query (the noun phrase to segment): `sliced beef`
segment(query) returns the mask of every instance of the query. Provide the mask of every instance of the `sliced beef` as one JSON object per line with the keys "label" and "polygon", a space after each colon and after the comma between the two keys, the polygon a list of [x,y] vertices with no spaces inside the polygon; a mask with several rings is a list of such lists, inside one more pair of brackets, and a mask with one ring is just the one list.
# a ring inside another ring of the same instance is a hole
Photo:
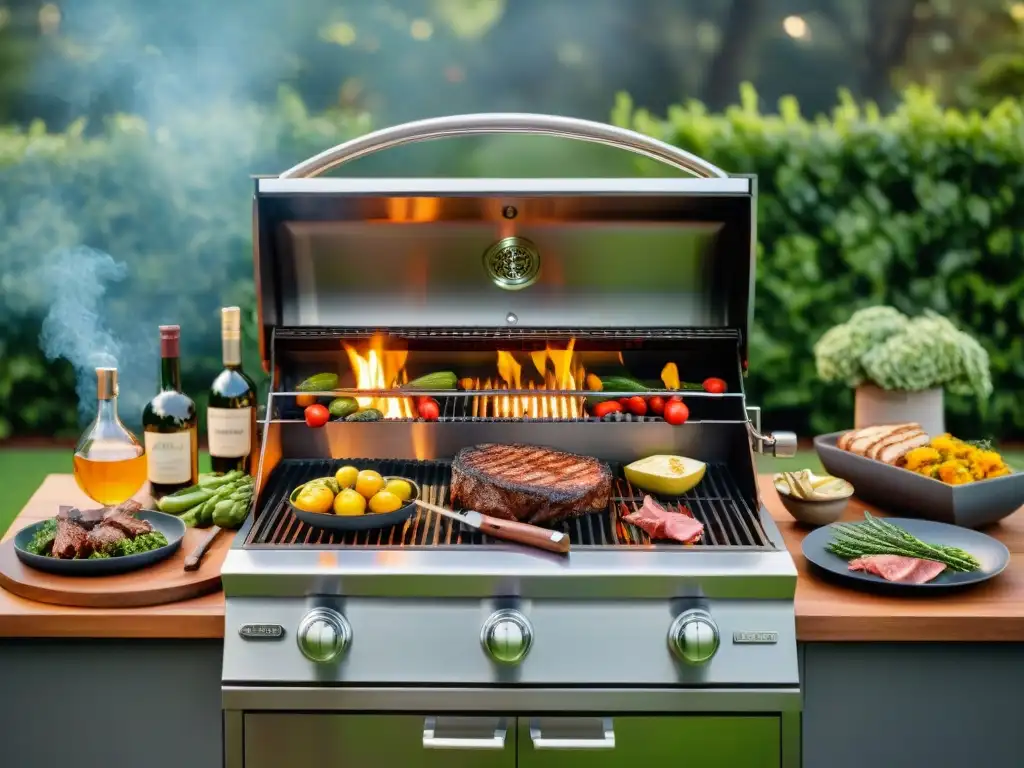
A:
{"label": "sliced beef", "polygon": [[92,551],[89,544],[87,531],[75,521],[67,518],[58,518],[52,550],[52,556],[63,559],[72,559],[78,557],[87,557]]}
{"label": "sliced beef", "polygon": [[596,510],[607,508],[611,495],[612,475],[608,465],[596,459],[538,446],[485,444],[460,450],[452,464],[451,500],[453,504],[497,517],[536,524],[550,524]]}
{"label": "sliced beef", "polygon": [[138,519],[124,512],[115,511],[106,514],[101,527],[113,527],[119,529],[130,538],[134,538],[142,534],[147,533],[153,530],[152,525],[147,521]]}
{"label": "sliced beef", "polygon": [[80,510],[74,507],[61,505],[59,508],[57,519],[66,519],[74,521],[87,530],[91,530],[96,525],[100,523],[103,519],[106,511],[102,508],[84,510]]}
{"label": "sliced beef", "polygon": [[120,540],[127,538],[126,533],[115,525],[104,524],[94,527],[88,534],[89,544],[94,551],[107,552]]}
{"label": "sliced beef", "polygon": [[624,521],[636,526],[648,534],[651,539],[660,540],[672,539],[687,544],[697,543],[702,537],[704,528],[702,523],[696,520],[685,507],[680,507],[681,512],[672,512],[665,509],[650,496],[645,496],[642,506],[634,512],[623,517]]}
{"label": "sliced beef", "polygon": [[891,555],[871,555],[858,558],[850,562],[848,566],[851,571],[864,571],[878,576],[888,581],[900,583],[923,584],[932,580],[945,570],[946,566],[939,562],[910,557]]}

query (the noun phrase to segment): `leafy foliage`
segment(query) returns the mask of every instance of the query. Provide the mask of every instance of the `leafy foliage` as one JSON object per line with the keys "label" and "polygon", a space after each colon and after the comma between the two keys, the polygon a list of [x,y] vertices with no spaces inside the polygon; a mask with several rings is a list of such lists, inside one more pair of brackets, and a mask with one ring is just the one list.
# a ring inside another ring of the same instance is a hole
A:
{"label": "leafy foliage", "polygon": [[[758,272],[748,388],[752,402],[761,404],[773,423],[808,433],[842,428],[851,422],[853,393],[845,386],[819,381],[811,348],[826,330],[862,307],[885,304],[911,315],[931,308],[980,341],[990,358],[995,390],[983,415],[975,397],[947,397],[950,428],[966,437],[994,435],[1020,438],[1024,431],[1024,403],[1018,393],[1024,370],[1024,170],[1024,102],[1006,100],[985,114],[943,110],[929,92],[910,89],[897,109],[885,117],[872,108],[860,109],[847,96],[829,117],[804,120],[794,100],[782,99],[778,115],[760,115],[754,90],[745,87],[741,105],[711,116],[696,102],[674,107],[663,120],[633,109],[628,97],[621,96],[613,120],[697,153],[734,173],[759,175]],[[664,171],[643,160],[639,170],[653,174]]]}
{"label": "leafy foliage", "polygon": [[[847,97],[829,118],[804,119],[794,100],[783,99],[778,116],[760,114],[754,92],[747,88],[740,106],[712,115],[696,102],[674,107],[663,120],[634,109],[626,96],[620,99],[613,120],[688,149],[733,172],[759,175],[758,278],[748,386],[751,402],[763,406],[767,423],[808,433],[841,428],[852,421],[852,393],[845,385],[822,383],[817,374],[812,345],[830,328],[861,308],[884,303],[913,316],[931,308],[980,341],[990,357],[995,390],[983,415],[974,396],[950,395],[950,428],[967,438],[1024,436],[1024,405],[1017,393],[1024,362],[1024,105],[1005,101],[985,115],[941,110],[929,94],[911,90],[896,111],[884,117],[871,107],[861,111]],[[112,120],[95,133],[78,124],[63,132],[0,130],[0,414],[0,434],[51,434],[77,431],[73,375],[64,363],[48,363],[37,349],[43,287],[33,284],[31,264],[53,248],[82,244],[105,251],[128,263],[129,275],[108,298],[115,329],[136,323],[181,322],[188,388],[202,393],[218,365],[217,307],[231,302],[253,309],[249,172],[274,172],[370,127],[364,118],[309,114],[298,99],[284,92],[274,110],[227,108],[156,128],[126,116]],[[667,171],[643,159],[635,169],[648,175]],[[476,153],[471,159],[476,172],[494,172]],[[254,327],[250,321],[247,351],[254,352]]]}

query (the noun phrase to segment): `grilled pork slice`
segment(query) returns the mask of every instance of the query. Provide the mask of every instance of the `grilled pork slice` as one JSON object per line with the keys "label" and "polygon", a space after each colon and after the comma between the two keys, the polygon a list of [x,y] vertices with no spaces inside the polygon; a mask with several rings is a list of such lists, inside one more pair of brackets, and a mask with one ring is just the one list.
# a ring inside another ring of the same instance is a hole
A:
{"label": "grilled pork slice", "polygon": [[900,423],[902,424],[872,426],[857,430],[853,430],[841,436],[836,445],[844,450],[861,455],[865,455],[866,451],[878,442],[907,428],[915,428],[920,429],[920,425],[913,423]]}
{"label": "grilled pork slice", "polygon": [[889,445],[883,448],[878,454],[877,459],[885,463],[896,466],[900,461],[910,450],[928,445],[930,441],[929,436],[920,429],[912,433],[906,433],[900,441]]}
{"label": "grilled pork slice", "polygon": [[88,532],[75,521],[67,518],[58,518],[52,550],[52,556],[63,559],[72,559],[76,557],[87,557],[92,551],[88,541]]}
{"label": "grilled pork slice", "polygon": [[944,564],[934,561],[910,557],[891,555],[869,555],[850,561],[848,568],[852,571],[864,571],[878,576],[888,581],[901,583],[924,584],[936,578],[945,568]]}
{"label": "grilled pork slice", "polygon": [[563,452],[541,446],[484,444],[461,450],[454,459],[452,466],[451,499],[453,504],[497,517],[536,524],[553,524],[565,519],[607,507],[611,496],[612,474],[608,465],[594,458]]}
{"label": "grilled pork slice", "polygon": [[648,534],[651,539],[673,539],[685,544],[697,543],[702,537],[704,528],[703,524],[695,519],[685,507],[681,507],[682,512],[670,512],[660,505],[650,496],[645,496],[642,506],[634,512],[623,517],[624,521],[636,526]]}
{"label": "grilled pork slice", "polygon": [[923,433],[920,427],[916,425],[911,425],[896,429],[872,443],[864,452],[864,456],[872,459],[879,460],[884,449],[890,446],[896,445],[912,437]]}

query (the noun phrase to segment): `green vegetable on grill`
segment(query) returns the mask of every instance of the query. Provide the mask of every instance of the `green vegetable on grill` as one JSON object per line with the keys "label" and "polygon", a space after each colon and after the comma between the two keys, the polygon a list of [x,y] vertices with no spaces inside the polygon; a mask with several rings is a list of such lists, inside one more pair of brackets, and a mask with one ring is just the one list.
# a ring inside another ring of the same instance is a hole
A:
{"label": "green vegetable on grill", "polygon": [[961,548],[943,545],[934,545],[923,542],[898,526],[874,517],[865,511],[865,523],[841,523],[832,525],[833,537],[826,547],[831,553],[848,560],[871,555],[893,555],[917,558],[939,562],[948,567],[951,571],[970,572],[979,570],[982,564],[972,555]]}

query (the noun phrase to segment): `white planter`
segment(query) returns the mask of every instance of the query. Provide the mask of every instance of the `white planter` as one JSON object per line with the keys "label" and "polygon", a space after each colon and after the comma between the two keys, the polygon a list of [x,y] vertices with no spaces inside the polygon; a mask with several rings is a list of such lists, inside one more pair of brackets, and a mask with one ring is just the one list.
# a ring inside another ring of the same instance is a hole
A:
{"label": "white planter", "polygon": [[914,392],[898,391],[887,391],[871,385],[862,385],[855,390],[855,428],[858,429],[870,426],[914,422],[919,423],[927,434],[934,436],[945,433],[943,388],[937,388]]}

